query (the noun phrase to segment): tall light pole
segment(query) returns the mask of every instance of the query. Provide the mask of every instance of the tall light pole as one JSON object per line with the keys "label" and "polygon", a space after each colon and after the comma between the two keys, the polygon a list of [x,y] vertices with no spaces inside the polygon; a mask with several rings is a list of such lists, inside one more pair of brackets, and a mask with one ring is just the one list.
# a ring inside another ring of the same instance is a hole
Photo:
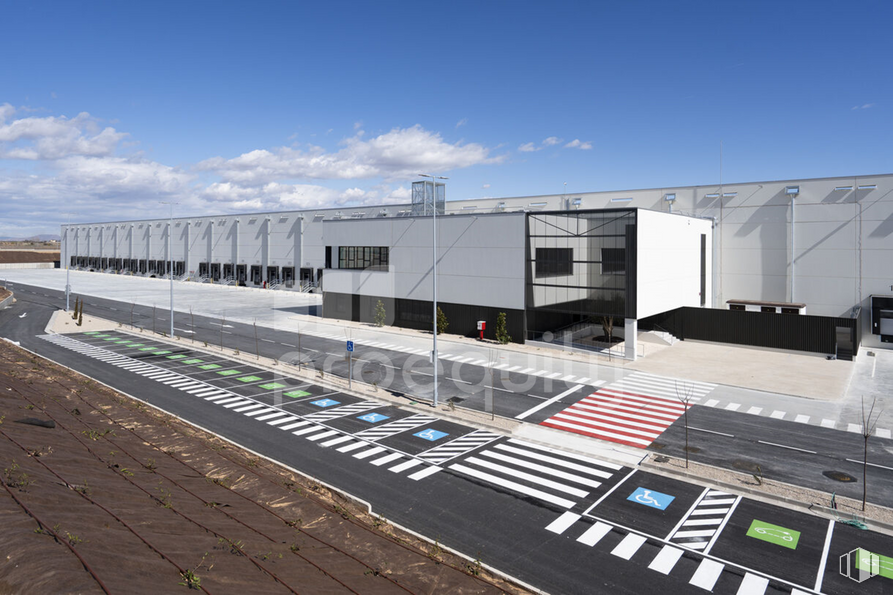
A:
{"label": "tall light pole", "polygon": [[70,237],[70,223],[71,213],[67,213],[66,239],[65,237],[66,245],[66,285],[65,289],[66,303],[66,311],[70,311],[70,262],[71,260],[69,235]]}
{"label": "tall light pole", "polygon": [[432,180],[432,224],[433,267],[432,271],[433,283],[433,293],[432,297],[433,307],[433,350],[432,354],[433,374],[433,404],[435,408],[438,406],[438,362],[437,339],[437,272],[436,268],[437,260],[437,229],[436,225],[437,193],[437,180],[445,180],[449,179],[448,177],[438,176],[431,174],[419,174],[420,177],[429,178]]}
{"label": "tall light pole", "polygon": [[161,204],[166,204],[170,206],[170,215],[168,233],[168,256],[169,264],[170,286],[170,338],[174,338],[174,310],[173,287],[173,282],[174,278],[173,271],[172,246],[173,218],[172,219],[173,206],[180,204],[176,202],[161,201]]}

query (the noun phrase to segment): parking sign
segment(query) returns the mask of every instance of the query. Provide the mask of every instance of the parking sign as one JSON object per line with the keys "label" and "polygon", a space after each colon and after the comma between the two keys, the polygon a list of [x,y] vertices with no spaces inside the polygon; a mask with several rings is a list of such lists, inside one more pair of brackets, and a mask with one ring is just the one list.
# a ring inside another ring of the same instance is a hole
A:
{"label": "parking sign", "polygon": [[347,341],[346,346],[346,350],[349,352],[353,352],[354,350],[354,345],[353,341]]}

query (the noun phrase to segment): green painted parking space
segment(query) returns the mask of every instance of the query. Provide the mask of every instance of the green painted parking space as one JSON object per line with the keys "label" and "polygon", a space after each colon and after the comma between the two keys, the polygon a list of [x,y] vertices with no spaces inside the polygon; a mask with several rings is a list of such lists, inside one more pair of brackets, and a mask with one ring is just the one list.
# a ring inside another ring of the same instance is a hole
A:
{"label": "green painted parking space", "polygon": [[262,388],[268,390],[275,390],[283,388],[287,387],[286,386],[285,384],[278,383],[272,382],[274,383],[268,383],[259,385],[261,389]]}
{"label": "green painted parking space", "polygon": [[188,356],[181,354],[177,354],[175,355],[170,355],[165,359],[176,360],[185,358]]}
{"label": "green painted parking space", "polygon": [[778,545],[791,549],[796,549],[800,538],[800,532],[762,521],[754,519],[746,534],[747,536]]}
{"label": "green painted parking space", "polygon": [[105,341],[117,341],[117,338],[115,337],[108,337],[103,339]]}
{"label": "green painted parking space", "polygon": [[[204,364],[206,365],[197,366],[201,369],[206,370],[214,370],[223,367],[217,364]],[[184,362],[187,363],[191,363],[188,361]],[[199,360],[197,361],[201,361],[203,360]]]}
{"label": "green painted parking space", "polygon": [[862,548],[857,548],[856,566],[858,569],[867,571],[876,576],[881,576],[889,579],[893,578],[893,558],[872,553]]}
{"label": "green painted parking space", "polygon": [[83,333],[83,334],[88,335],[94,335],[98,334],[98,331],[88,331]]}
{"label": "green painted parking space", "polygon": [[132,343],[132,341],[128,340],[119,340],[115,341],[115,343],[123,345],[128,345]]}
{"label": "green painted parking space", "polygon": [[[229,376],[236,375],[240,373],[240,371],[231,369],[227,369],[229,370],[225,370],[216,372],[218,374],[222,376]],[[207,370],[206,366],[199,366],[202,368]],[[213,366],[220,367],[215,364],[210,364]]]}
{"label": "green painted parking space", "polygon": [[132,348],[141,347],[145,345],[142,343],[132,343],[129,347],[134,347]]}
{"label": "green painted parking space", "polygon": [[250,376],[241,377],[236,380],[238,380],[244,383],[254,382],[262,380],[262,378],[258,376],[248,375]]}
{"label": "green painted parking space", "polygon": [[173,353],[169,350],[159,350],[155,352],[155,355],[163,355]]}
{"label": "green painted parking space", "polygon": [[301,390],[292,390],[294,391],[289,391],[282,394],[291,398],[301,398],[306,397],[312,395],[309,392]]}
{"label": "green painted parking space", "polygon": [[144,348],[140,348],[139,351],[153,351],[157,349],[156,347],[142,347]]}

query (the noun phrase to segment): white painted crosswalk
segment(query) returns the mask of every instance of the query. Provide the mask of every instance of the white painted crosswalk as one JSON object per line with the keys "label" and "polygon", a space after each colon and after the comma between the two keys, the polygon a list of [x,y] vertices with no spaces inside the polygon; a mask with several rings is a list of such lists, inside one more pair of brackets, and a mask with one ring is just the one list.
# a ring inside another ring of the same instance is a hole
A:
{"label": "white painted crosswalk", "polygon": [[666,539],[671,542],[692,549],[708,553],[728,521],[742,497],[707,488],[701,494],[686,514],[673,529]]}

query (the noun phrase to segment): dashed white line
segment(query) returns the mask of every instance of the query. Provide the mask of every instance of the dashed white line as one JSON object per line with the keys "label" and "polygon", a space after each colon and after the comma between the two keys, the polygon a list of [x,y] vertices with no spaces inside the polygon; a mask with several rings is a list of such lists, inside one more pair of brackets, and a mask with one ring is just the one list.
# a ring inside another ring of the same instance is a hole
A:
{"label": "dashed white line", "polygon": [[810,454],[817,454],[816,451],[813,451],[795,447],[774,443],[761,440],[756,441],[762,444],[774,446],[786,449],[791,450],[802,452]]}

